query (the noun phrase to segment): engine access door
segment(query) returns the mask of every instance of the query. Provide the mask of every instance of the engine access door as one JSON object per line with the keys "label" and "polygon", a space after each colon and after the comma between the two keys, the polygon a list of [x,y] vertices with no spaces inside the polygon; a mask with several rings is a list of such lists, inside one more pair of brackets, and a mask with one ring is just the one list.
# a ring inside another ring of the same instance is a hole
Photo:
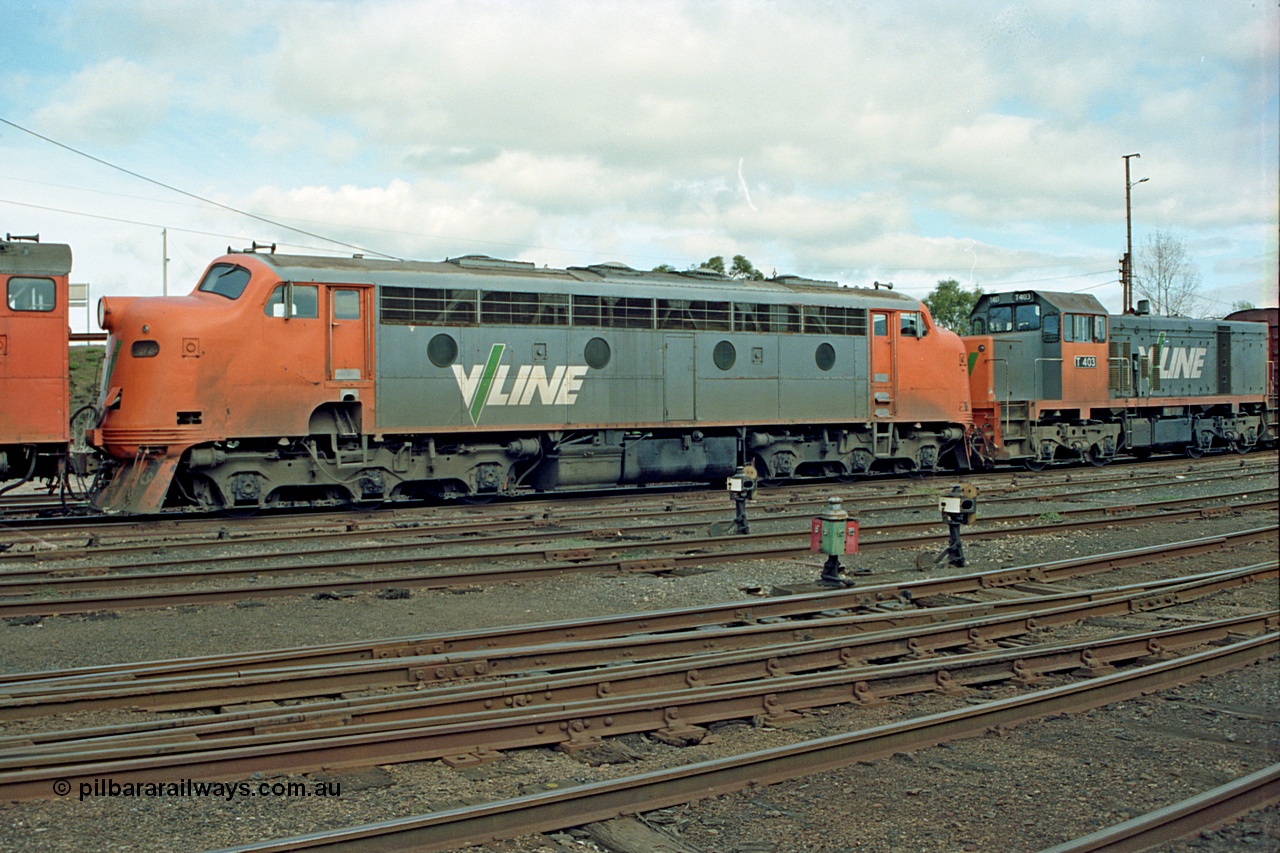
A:
{"label": "engine access door", "polygon": [[338,382],[361,382],[370,380],[367,322],[369,315],[368,295],[370,289],[344,286],[332,286],[327,288],[328,294],[329,339],[328,368],[328,379]]}
{"label": "engine access door", "polygon": [[664,338],[664,421],[690,421],[695,419],[695,344],[693,335],[682,335],[666,334]]}

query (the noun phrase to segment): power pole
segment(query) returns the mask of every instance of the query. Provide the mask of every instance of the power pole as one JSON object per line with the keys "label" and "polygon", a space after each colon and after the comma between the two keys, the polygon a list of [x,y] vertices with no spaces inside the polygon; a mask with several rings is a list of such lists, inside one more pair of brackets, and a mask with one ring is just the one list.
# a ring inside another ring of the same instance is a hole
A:
{"label": "power pole", "polygon": [[1126,252],[1122,261],[1121,269],[1122,277],[1122,312],[1127,314],[1133,312],[1132,257],[1131,198],[1131,190],[1135,183],[1145,182],[1149,178],[1143,178],[1136,182],[1130,182],[1130,158],[1140,158],[1139,152],[1128,155],[1121,155],[1125,162],[1126,204]]}

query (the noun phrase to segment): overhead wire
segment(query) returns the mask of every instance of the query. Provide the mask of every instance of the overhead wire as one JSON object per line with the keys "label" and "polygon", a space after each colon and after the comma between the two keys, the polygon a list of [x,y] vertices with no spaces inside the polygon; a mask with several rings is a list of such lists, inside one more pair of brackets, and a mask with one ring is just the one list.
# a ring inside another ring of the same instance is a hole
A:
{"label": "overhead wire", "polygon": [[[0,198],[0,203],[63,214],[160,229],[165,228],[171,231],[245,242],[251,242],[252,238],[238,235],[194,229],[124,218],[35,204],[8,199]],[[325,248],[293,243],[280,243],[282,245],[314,252],[331,251]]]}
{"label": "overhead wire", "polygon": [[395,260],[404,260],[393,255],[366,248],[302,229],[207,198],[118,165],[56,140],[0,116],[1,123],[48,143],[107,167],[151,184],[212,206],[261,222],[330,243],[352,249],[363,254],[370,254]]}

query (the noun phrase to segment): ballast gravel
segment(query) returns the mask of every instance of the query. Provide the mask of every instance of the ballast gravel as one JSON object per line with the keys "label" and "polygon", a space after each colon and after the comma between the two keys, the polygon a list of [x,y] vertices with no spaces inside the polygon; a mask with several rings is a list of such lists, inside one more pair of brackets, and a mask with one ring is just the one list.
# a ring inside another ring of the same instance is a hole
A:
{"label": "ballast gravel", "polygon": [[[719,853],[810,853],[842,851],[1035,851],[1205,791],[1280,760],[1280,661],[1269,662],[1077,715],[1058,716],[916,752],[646,814],[640,819],[692,850]],[[0,851],[146,851],[203,850],[402,817],[786,744],[1014,695],[1019,688],[999,684],[959,696],[917,695],[874,706],[819,709],[786,728],[740,720],[718,725],[705,743],[678,748],[640,734],[619,738],[599,764],[550,749],[515,750],[500,760],[465,770],[427,761],[308,776],[245,778],[255,793],[214,796],[53,796],[43,801],[0,805]],[[28,625],[0,625],[0,670],[14,672],[389,637],[745,599],[816,577],[817,559],[774,563],[718,563],[679,577],[568,575],[553,580],[446,591],[413,591],[408,598],[362,595],[332,599],[273,599],[233,605],[50,618]],[[1257,510],[1136,528],[1117,527],[967,543],[968,567],[940,569],[938,574],[954,574],[1177,541],[1277,523],[1275,510]],[[1280,820],[1274,807],[1217,830],[1156,849],[1208,853],[1280,849]],[[1161,565],[1136,567],[1063,584],[1078,589],[1243,565],[1274,558],[1274,544],[1262,543]],[[1277,589],[1257,584],[1151,617],[1148,624],[1201,620],[1277,607]],[[473,847],[488,853],[558,853],[600,849],[578,828]],[[914,578],[916,551],[865,552],[856,562],[881,578]],[[289,783],[340,789],[336,796],[274,795]],[[59,719],[62,726],[121,721],[129,711]]]}

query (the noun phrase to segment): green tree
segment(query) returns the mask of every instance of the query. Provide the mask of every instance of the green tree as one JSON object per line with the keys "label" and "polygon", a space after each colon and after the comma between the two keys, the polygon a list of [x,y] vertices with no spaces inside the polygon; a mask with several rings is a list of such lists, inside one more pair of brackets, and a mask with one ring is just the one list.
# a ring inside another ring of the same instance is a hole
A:
{"label": "green tree", "polygon": [[937,324],[960,334],[967,334],[969,326],[969,315],[983,292],[979,286],[972,291],[965,291],[955,279],[939,280],[937,287],[922,300]]}
{"label": "green tree", "polygon": [[1231,312],[1251,310],[1257,307],[1251,302],[1246,300],[1232,302],[1231,308]]}
{"label": "green tree", "polygon": [[764,280],[764,275],[744,256],[740,254],[733,257],[732,264],[729,274],[732,278],[738,279],[757,280]]}
{"label": "green tree", "polygon": [[668,273],[674,273],[678,271],[674,266],[665,263],[657,266],[652,269],[653,272]]}
{"label": "green tree", "polygon": [[700,267],[713,270],[721,274],[727,274],[723,256],[713,256],[701,264]]}

